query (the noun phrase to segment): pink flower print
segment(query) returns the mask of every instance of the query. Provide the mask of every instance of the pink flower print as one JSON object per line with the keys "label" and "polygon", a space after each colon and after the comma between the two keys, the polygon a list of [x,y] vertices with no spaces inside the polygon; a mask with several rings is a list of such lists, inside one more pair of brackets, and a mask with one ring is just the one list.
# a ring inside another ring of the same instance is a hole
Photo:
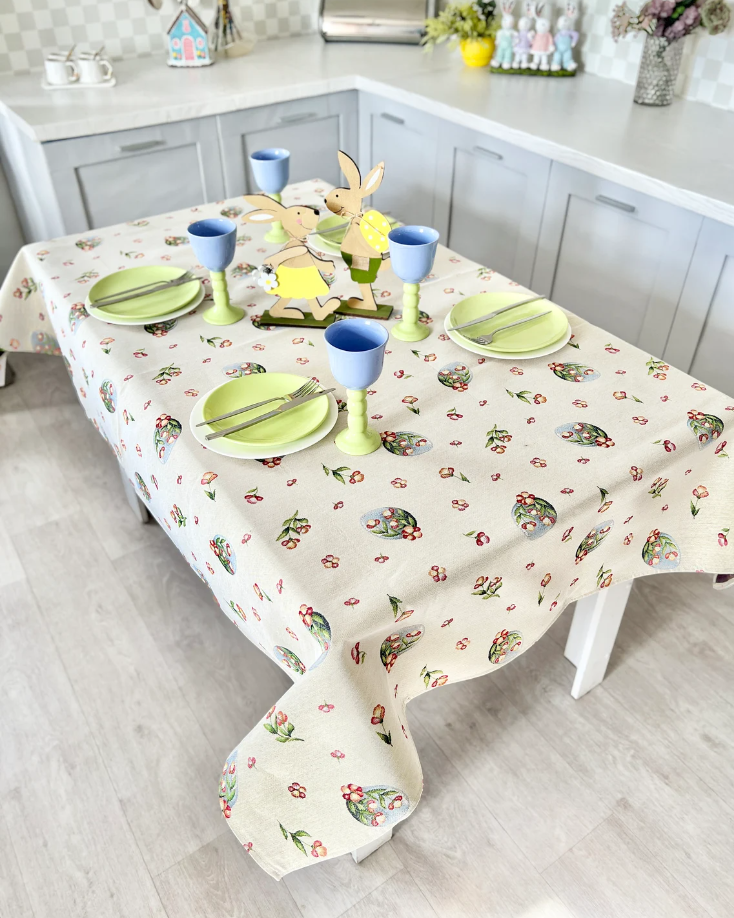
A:
{"label": "pink flower print", "polygon": [[324,704],[318,706],[318,710],[324,713],[329,713],[333,710],[335,706],[326,702],[322,703]]}
{"label": "pink flower print", "polygon": [[389,561],[389,556],[386,556],[382,554],[373,560],[377,563],[385,563],[388,559]]}
{"label": "pink flower print", "polygon": [[283,711],[278,711],[276,718],[276,722],[278,726],[284,725],[288,720],[287,716]]}
{"label": "pink flower print", "polygon": [[447,415],[446,415],[448,419],[454,420],[458,420],[464,417],[463,416],[463,415],[458,413],[454,410],[448,412]]}
{"label": "pink flower print", "polygon": [[610,345],[605,346],[605,351],[611,354],[615,354],[619,353],[619,348],[615,348]]}
{"label": "pink flower print", "polygon": [[445,674],[439,676],[431,682],[431,687],[434,688],[445,684],[449,681],[449,676]]}
{"label": "pink flower print", "polygon": [[339,750],[338,749],[333,751],[329,754],[334,758],[337,759],[341,759],[345,758],[345,754]]}
{"label": "pink flower print", "polygon": [[466,650],[470,643],[470,638],[461,638],[455,645],[457,650]]}
{"label": "pink flower print", "polygon": [[728,541],[727,536],[728,530],[727,528],[726,532],[718,532],[717,537],[718,543],[720,547],[728,547]]}
{"label": "pink flower print", "polygon": [[574,489],[566,487],[566,488],[561,489],[560,493],[565,494],[569,494],[574,493]]}
{"label": "pink flower print", "polygon": [[299,365],[304,365],[309,363],[309,359],[305,357],[298,357],[300,358],[296,358],[296,363],[301,364]]}
{"label": "pink flower print", "polygon": [[533,402],[538,405],[545,403],[548,399],[543,395],[538,393],[533,396]]}
{"label": "pink flower print", "polygon": [[631,466],[629,472],[632,478],[632,480],[636,482],[641,480],[643,476],[643,470],[635,466]]}
{"label": "pink flower print", "polygon": [[248,534],[244,534],[242,540],[241,539],[242,544],[247,544],[250,540],[252,536],[250,535],[252,534],[246,533]]}
{"label": "pink flower print", "polygon": [[444,582],[447,578],[446,569],[437,565],[433,565],[429,571],[429,577],[435,581],[433,582]]}
{"label": "pink flower print", "polygon": [[353,597],[343,602],[345,606],[347,606],[351,607],[356,605],[359,604],[360,600],[356,598]]}
{"label": "pink flower print", "polygon": [[545,468],[547,465],[547,461],[537,457],[530,460],[531,465],[537,468]]}
{"label": "pink flower print", "polygon": [[372,725],[378,725],[383,723],[385,714],[385,707],[379,704],[374,707],[372,716],[371,721]]}
{"label": "pink flower print", "polygon": [[499,480],[501,476],[500,473],[494,473],[491,475],[491,479],[494,483],[495,482]]}
{"label": "pink flower print", "polygon": [[248,769],[251,769],[255,767],[256,763],[256,758],[254,757],[248,757],[247,764]]}
{"label": "pink flower print", "polygon": [[313,857],[327,857],[327,850],[320,840],[315,840],[312,845],[312,850],[311,852]]}
{"label": "pink flower print", "polygon": [[452,507],[457,510],[462,511],[466,510],[469,506],[468,502],[462,499],[456,499],[452,501]]}
{"label": "pink flower print", "polygon": [[441,628],[450,626],[453,621],[453,617],[449,619],[444,621],[441,626]]}
{"label": "pink flower print", "polygon": [[647,424],[649,420],[643,417],[635,416],[632,418],[633,422],[634,422],[643,426]]}
{"label": "pink flower print", "polygon": [[411,405],[415,404],[418,400],[418,398],[414,396],[405,396],[401,401],[405,404]]}
{"label": "pink flower print", "polygon": [[394,372],[394,376],[399,379],[403,378],[405,375],[405,371],[401,369]]}
{"label": "pink flower print", "polygon": [[613,392],[613,397],[618,400],[623,400],[627,398],[627,395],[625,391],[617,391]]}
{"label": "pink flower print", "polygon": [[626,546],[630,545],[633,539],[633,533],[630,533],[625,536],[623,540],[623,544]]}
{"label": "pink flower print", "polygon": [[591,460],[588,458],[581,458],[576,461],[580,464],[586,464]]}
{"label": "pink flower print", "polygon": [[676,445],[672,441],[665,439],[667,440],[663,440],[663,445],[666,451],[667,452],[671,452],[677,449]]}
{"label": "pink flower print", "polygon": [[332,554],[327,554],[323,559],[322,557],[321,562],[325,568],[330,569],[334,569],[339,567],[339,561],[340,559]]}
{"label": "pink flower print", "polygon": [[355,470],[351,475],[349,479],[349,484],[355,484],[364,481],[364,475],[360,470]]}
{"label": "pink flower print", "polygon": [[298,783],[294,782],[288,786],[288,790],[291,795],[292,796],[297,799],[305,799],[306,795],[306,788]]}
{"label": "pink flower print", "polygon": [[533,417],[531,417],[526,419],[526,424],[530,424],[535,423],[535,418]]}
{"label": "pink flower print", "polygon": [[550,582],[552,578],[550,573],[546,573],[541,581],[541,587],[546,587]]}
{"label": "pink flower print", "polygon": [[401,489],[407,487],[407,480],[400,478],[396,478],[391,481],[392,486],[396,488]]}
{"label": "pink flower print", "polygon": [[574,406],[580,408],[587,408],[589,404],[585,401],[581,399],[577,399],[572,402],[573,407]]}
{"label": "pink flower print", "polygon": [[243,849],[244,847],[246,853],[250,853],[253,847],[253,843],[251,842],[245,842],[247,843],[243,843]]}
{"label": "pink flower print", "polygon": [[401,534],[402,538],[408,541],[413,541],[422,538],[422,532],[419,526],[405,526],[403,529]]}
{"label": "pink flower print", "polygon": [[291,487],[297,483],[297,479],[290,479],[292,480],[288,480],[286,484],[287,484],[288,487]]}
{"label": "pink flower print", "polygon": [[518,367],[515,366],[510,369],[511,374],[519,376],[520,375],[524,375],[524,371]]}
{"label": "pink flower print", "polygon": [[701,383],[696,382],[691,385],[691,388],[697,391],[702,391],[700,392],[706,391],[707,387],[701,384]]}
{"label": "pink flower print", "polygon": [[475,540],[476,544],[480,547],[484,545],[489,544],[491,538],[482,531],[476,532]]}

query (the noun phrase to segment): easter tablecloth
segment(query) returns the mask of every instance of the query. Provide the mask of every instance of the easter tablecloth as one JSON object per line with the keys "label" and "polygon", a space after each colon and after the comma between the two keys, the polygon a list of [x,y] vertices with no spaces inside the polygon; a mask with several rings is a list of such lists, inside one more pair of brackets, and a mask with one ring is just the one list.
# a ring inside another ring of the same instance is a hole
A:
{"label": "easter tablecloth", "polygon": [[[664,571],[734,570],[729,530],[734,523],[733,467],[726,442],[734,401],[575,316],[571,342],[552,356],[529,361],[487,360],[459,349],[442,331],[449,307],[471,293],[518,288],[504,277],[439,247],[434,272],[423,285],[421,305],[433,334],[416,345],[390,339],[382,375],[369,393],[368,412],[382,436],[382,449],[356,460],[338,452],[331,435],[305,452],[261,461],[234,461],[202,449],[189,432],[188,416],[198,396],[229,377],[269,371],[301,372],[332,384],[321,330],[260,328],[257,317],[269,301],[251,274],[267,252],[260,230],[242,224],[235,261],[228,274],[233,303],[247,307],[248,319],[220,329],[194,315],[141,327],[110,326],[87,316],[82,302],[92,280],[124,266],[166,263],[193,267],[185,230],[190,220],[221,214],[237,219],[247,205],[238,199],[22,248],[0,292],[0,347],[62,355],[84,408],[147,505],[236,627],[289,672],[294,684],[227,758],[218,790],[223,814],[248,853],[274,878],[364,845],[415,809],[421,795],[421,769],[406,716],[406,702],[421,693],[506,666],[539,639],[568,603],[627,579]],[[320,203],[327,186],[315,180],[286,188],[284,202]],[[389,269],[378,277],[377,298],[400,307],[401,285]],[[352,293],[347,270],[337,257],[335,292]]]}

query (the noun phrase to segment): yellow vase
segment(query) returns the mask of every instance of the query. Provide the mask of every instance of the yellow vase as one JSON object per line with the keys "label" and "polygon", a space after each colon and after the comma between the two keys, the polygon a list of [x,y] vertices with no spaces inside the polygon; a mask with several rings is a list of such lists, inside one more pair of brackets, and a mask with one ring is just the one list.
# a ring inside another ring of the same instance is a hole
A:
{"label": "yellow vase", "polygon": [[460,49],[465,65],[472,67],[483,67],[488,65],[493,56],[495,44],[494,38],[477,38],[475,39],[468,39],[460,41]]}

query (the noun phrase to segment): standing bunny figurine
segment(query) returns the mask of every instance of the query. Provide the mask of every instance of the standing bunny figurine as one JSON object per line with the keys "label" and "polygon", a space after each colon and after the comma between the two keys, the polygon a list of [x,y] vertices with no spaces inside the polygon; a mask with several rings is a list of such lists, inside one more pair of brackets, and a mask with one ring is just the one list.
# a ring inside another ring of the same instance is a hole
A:
{"label": "standing bunny figurine", "polygon": [[352,308],[367,311],[377,311],[379,307],[375,301],[371,285],[376,281],[378,272],[384,259],[389,256],[389,245],[387,237],[390,227],[385,217],[377,211],[362,212],[362,201],[377,190],[381,184],[384,172],[384,162],[380,163],[371,170],[363,182],[357,165],[346,153],[339,151],[338,158],[341,169],[349,184],[348,188],[338,187],[329,192],[325,199],[326,205],[332,213],[349,218],[350,222],[341,244],[341,255],[349,269],[351,279],[358,285],[363,298],[350,297],[347,305]]}
{"label": "standing bunny figurine", "polygon": [[558,30],[555,36],[555,49],[551,66],[551,71],[558,71],[564,69],[571,72],[576,70],[578,64],[574,61],[572,52],[579,40],[579,33],[573,28],[577,13],[577,7],[574,0],[567,0],[565,15],[560,16],[557,25]]}
{"label": "standing bunny figurine", "polygon": [[490,65],[494,67],[501,67],[507,71],[512,67],[514,48],[518,34],[514,27],[515,21],[513,13],[515,0],[501,0],[502,17],[501,26],[496,35],[496,42],[495,53]]}
{"label": "standing bunny figurine", "polygon": [[536,33],[531,43],[532,61],[530,65],[531,69],[549,70],[550,66],[550,56],[553,52],[555,48],[552,35],[550,33],[550,21],[542,16],[542,12],[544,8],[545,3],[539,3],[535,9],[536,24]]}
{"label": "standing bunny figurine", "polygon": [[341,304],[339,297],[332,297],[322,305],[316,297],[327,293],[329,288],[321,273],[322,268],[333,272],[334,263],[318,257],[306,246],[306,236],[317,227],[319,210],[306,205],[286,207],[264,194],[245,195],[245,200],[256,209],[243,215],[243,222],[257,224],[281,222],[290,239],[280,251],[264,260],[259,281],[267,293],[277,296],[278,300],[269,311],[273,318],[304,320],[303,310],[288,305],[292,299],[306,299],[314,320],[321,321],[335,311]]}
{"label": "standing bunny figurine", "polygon": [[529,67],[529,58],[531,50],[531,43],[535,35],[533,28],[534,14],[534,3],[530,0],[526,0],[524,7],[524,15],[521,17],[518,25],[519,29],[514,47],[513,69],[523,68]]}

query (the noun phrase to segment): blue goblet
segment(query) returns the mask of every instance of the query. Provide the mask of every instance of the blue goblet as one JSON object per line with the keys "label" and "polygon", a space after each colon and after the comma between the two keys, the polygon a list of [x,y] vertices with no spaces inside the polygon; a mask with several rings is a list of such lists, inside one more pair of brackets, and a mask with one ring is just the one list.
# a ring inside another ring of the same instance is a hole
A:
{"label": "blue goblet", "polygon": [[237,227],[232,220],[221,218],[199,220],[188,226],[188,236],[197,259],[210,271],[214,305],[205,311],[202,317],[206,322],[216,325],[226,325],[233,324],[244,317],[244,310],[230,304],[225,270],[234,259]]}
{"label": "blue goblet", "polygon": [[[282,198],[280,194],[288,183],[290,152],[282,148],[268,148],[251,153],[249,158],[253,176],[260,190],[280,203]],[[270,230],[265,235],[265,241],[277,243],[287,242],[290,238],[283,228],[281,221],[272,221]]]}
{"label": "blue goblet", "polygon": [[430,329],[419,323],[419,297],[420,284],[432,270],[438,242],[439,234],[437,230],[423,226],[410,225],[394,228],[388,235],[391,262],[393,271],[403,282],[403,319],[392,330],[393,335],[400,340],[411,341],[422,340],[430,334]]}
{"label": "blue goblet", "polygon": [[367,425],[366,389],[377,380],[382,370],[385,348],[389,336],[384,326],[373,320],[356,318],[338,321],[327,327],[324,334],[332,373],[336,380],[347,388],[348,426],[337,435],[334,442],[340,450],[350,455],[366,455],[378,449],[381,443],[381,438],[378,432]]}

